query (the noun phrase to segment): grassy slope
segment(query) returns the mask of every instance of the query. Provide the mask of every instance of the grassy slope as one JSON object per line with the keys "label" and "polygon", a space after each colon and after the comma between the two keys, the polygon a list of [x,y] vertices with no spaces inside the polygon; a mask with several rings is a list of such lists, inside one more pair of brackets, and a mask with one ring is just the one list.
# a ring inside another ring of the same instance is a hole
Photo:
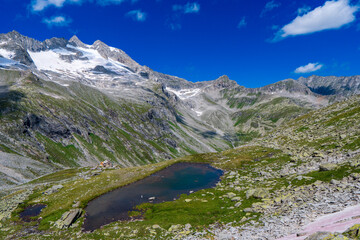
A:
{"label": "grassy slope", "polygon": [[[214,223],[225,224],[230,222],[237,227],[250,221],[258,219],[260,213],[248,213],[243,210],[262,200],[252,198],[246,199],[246,190],[257,188],[267,188],[271,195],[280,189],[286,189],[290,184],[295,187],[311,184],[318,180],[327,181],[334,179],[340,179],[355,172],[359,173],[360,169],[354,169],[346,165],[336,170],[325,172],[316,171],[305,174],[313,179],[300,181],[293,178],[269,178],[259,180],[259,173],[269,168],[278,169],[292,161],[291,157],[278,150],[256,146],[230,150],[220,153],[200,154],[145,167],[141,167],[106,171],[87,180],[77,177],[80,173],[84,175],[91,175],[91,171],[85,169],[61,172],[44,177],[32,183],[51,182],[55,185],[58,180],[70,179],[68,183],[63,183],[64,187],[57,193],[47,196],[41,194],[44,188],[38,187],[28,201],[18,209],[17,213],[27,205],[38,203],[44,203],[48,205],[40,215],[41,219],[39,228],[49,235],[48,239],[62,239],[74,236],[80,231],[80,226],[65,231],[61,231],[51,227],[51,222],[57,220],[63,212],[70,208],[74,200],[79,200],[82,206],[95,197],[112,189],[129,183],[150,174],[178,161],[184,161],[208,163],[226,171],[220,184],[216,188],[203,190],[187,195],[182,195],[179,200],[157,204],[142,204],[138,209],[145,212],[143,221],[127,222],[115,222],[91,233],[81,233],[81,239],[102,239],[106,237],[129,239],[137,238],[141,239],[149,237],[152,231],[151,227],[155,224],[160,225],[161,229],[157,229],[158,238],[172,238],[172,234],[166,235],[165,229],[177,224],[191,224],[193,228],[200,229]],[[235,202],[226,196],[230,192],[241,198],[241,206],[234,208]],[[19,221],[15,214],[12,221]],[[23,227],[33,223],[21,223]],[[236,172],[238,175],[232,176],[231,172]],[[190,198],[191,202],[184,201]],[[78,221],[83,222],[82,218]]]}
{"label": "grassy slope", "polygon": [[[0,138],[0,150],[28,156],[34,159],[47,159],[52,162],[60,164],[66,167],[76,167],[87,161],[96,162],[107,160],[118,163],[123,166],[132,166],[153,163],[163,160],[168,157],[178,157],[194,151],[190,143],[182,142],[176,150],[164,142],[164,138],[174,138],[171,132],[164,133],[152,122],[144,120],[144,116],[153,107],[148,104],[136,104],[117,99],[113,99],[97,90],[74,82],[69,89],[52,82],[46,82],[32,75],[13,71],[0,70],[0,75],[9,87],[9,92],[6,96],[0,95],[0,119],[1,123],[0,132],[5,136],[12,136],[15,141],[9,141],[4,138]],[[66,127],[72,126],[80,131],[71,135],[66,141],[61,141],[62,137],[52,137],[34,129],[29,136],[23,132],[23,121],[28,114],[33,114],[47,119],[59,126]],[[178,122],[174,121],[172,131],[179,132]],[[187,135],[180,132],[184,139],[189,139]],[[158,120],[167,123],[165,119]]]}
{"label": "grassy slope", "polygon": [[[172,235],[164,231],[172,225],[190,223],[192,227],[200,230],[212,223],[241,225],[249,221],[258,219],[260,213],[251,213],[244,211],[255,203],[263,204],[274,199],[278,190],[284,190],[291,186],[298,187],[311,184],[319,180],[327,182],[333,179],[340,179],[353,173],[360,173],[359,169],[352,167],[345,163],[335,170],[324,172],[315,171],[306,173],[305,176],[312,177],[299,180],[293,176],[281,177],[276,176],[264,178],[260,176],[270,170],[277,172],[290,163],[294,166],[303,164],[303,160],[293,151],[291,157],[287,152],[299,148],[300,143],[294,140],[302,137],[312,141],[305,141],[306,153],[313,151],[320,151],[331,155],[333,151],[325,152],[323,147],[337,143],[336,152],[346,153],[349,149],[356,150],[360,149],[357,143],[359,134],[352,134],[352,132],[358,133],[359,109],[359,97],[355,97],[348,101],[338,103],[296,119],[283,127],[276,130],[266,137],[259,144],[277,147],[275,148],[256,146],[249,146],[217,153],[199,154],[144,167],[125,169],[109,170],[85,180],[78,173],[91,174],[88,169],[61,172],[39,179],[37,183],[48,182],[55,184],[60,180],[65,181],[63,190],[50,196],[41,195],[43,188],[39,186],[26,204],[43,203],[48,205],[41,214],[40,228],[44,230],[41,238],[58,239],[70,238],[79,235],[83,239],[97,239],[110,238],[133,239],[154,238],[156,233],[158,238],[172,238]],[[177,161],[204,162],[225,170],[221,183],[213,189],[205,189],[189,195],[183,195],[179,200],[158,204],[145,204],[138,207],[145,212],[143,221],[113,223],[91,233],[79,233],[80,225],[65,231],[50,228],[51,222],[60,217],[63,212],[70,208],[74,200],[80,200],[83,206],[90,200],[103,193],[115,188],[134,181]],[[13,219],[4,224],[10,229],[0,233],[0,237],[19,232],[23,228],[35,223],[23,223],[12,225],[11,221],[18,221],[15,213]],[[263,188],[270,192],[269,199],[245,198],[246,191],[255,188]],[[235,193],[241,200],[241,206],[234,208],[235,202],[226,196],[230,192]],[[160,225],[161,229],[151,230],[154,224]],[[334,137],[328,128],[336,130]],[[190,203],[184,199],[191,199]]]}
{"label": "grassy slope", "polygon": [[305,102],[303,103],[293,99],[284,97],[277,97],[259,92],[257,93],[248,93],[247,95],[237,96],[238,91],[234,90],[224,90],[223,93],[229,107],[237,110],[232,116],[233,119],[238,130],[238,136],[240,140],[240,143],[248,142],[255,138],[263,135],[281,124],[310,111],[311,109]]}
{"label": "grassy slope", "polygon": [[358,150],[360,147],[360,131],[359,127],[360,121],[360,97],[356,96],[346,101],[339,102],[325,108],[311,112],[296,119],[280,127],[258,142],[264,142],[269,145],[289,151],[301,158],[305,158],[311,155],[317,150],[324,154],[336,155],[338,153]]}

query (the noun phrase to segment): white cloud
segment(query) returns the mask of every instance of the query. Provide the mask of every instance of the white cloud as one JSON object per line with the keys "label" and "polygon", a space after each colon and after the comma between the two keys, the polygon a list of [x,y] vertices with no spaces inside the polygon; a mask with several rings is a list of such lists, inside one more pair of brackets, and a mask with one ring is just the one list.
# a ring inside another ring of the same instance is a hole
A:
{"label": "white cloud", "polygon": [[359,6],[351,6],[348,0],[333,0],[329,1],[326,1],[324,5],[316,8],[306,14],[301,16],[297,16],[292,22],[286,25],[276,34],[275,41],[289,36],[303,35],[330,29],[336,29],[340,28],[345,25],[352,22],[356,19],[354,14],[359,10]]}
{"label": "white cloud", "polygon": [[278,3],[274,0],[267,2],[262,11],[260,15],[260,17],[262,17],[268,12],[272,11],[272,10],[281,6],[281,3]]}
{"label": "white cloud", "polygon": [[246,17],[245,16],[243,17],[242,18],[238,24],[237,27],[238,28],[240,29],[246,26],[247,24]]}
{"label": "white cloud", "polygon": [[319,70],[323,67],[323,65],[319,63],[309,63],[309,64],[302,66],[299,67],[293,72],[298,73],[308,73],[313,72]]}
{"label": "white cloud", "polygon": [[63,16],[54,16],[50,18],[45,18],[43,19],[43,23],[47,24],[50,28],[54,26],[60,27],[64,26],[68,26],[71,22],[72,20]]}
{"label": "white cloud", "polygon": [[33,0],[31,4],[33,12],[34,11],[41,11],[48,7],[52,5],[58,7],[62,7],[66,0]]}
{"label": "white cloud", "polygon": [[147,16],[147,13],[143,12],[140,10],[134,10],[130,11],[125,15],[132,18],[133,20],[142,22],[146,20]]}
{"label": "white cloud", "polygon": [[43,11],[45,9],[51,6],[59,8],[61,8],[66,4],[81,4],[85,2],[94,2],[99,5],[104,6],[106,6],[116,4],[120,4],[124,2],[125,1],[131,1],[131,3],[135,3],[139,0],[32,0],[31,4],[30,5],[32,11],[37,12]]}
{"label": "white cloud", "polygon": [[180,11],[186,14],[191,13],[198,13],[200,10],[200,4],[196,2],[190,3],[189,1],[187,4],[183,5],[173,5],[173,10],[176,11]]}

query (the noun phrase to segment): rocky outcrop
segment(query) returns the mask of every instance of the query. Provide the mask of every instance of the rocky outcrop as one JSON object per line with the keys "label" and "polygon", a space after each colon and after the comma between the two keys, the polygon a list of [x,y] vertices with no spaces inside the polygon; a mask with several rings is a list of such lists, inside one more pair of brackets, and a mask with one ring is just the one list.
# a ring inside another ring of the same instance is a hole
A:
{"label": "rocky outcrop", "polygon": [[17,208],[19,204],[23,203],[29,196],[32,192],[31,188],[26,190],[23,190],[19,193],[13,195],[9,197],[3,198],[0,199],[0,229],[1,227],[1,222],[6,219],[10,218],[13,211]]}
{"label": "rocky outcrop", "polygon": [[305,78],[298,78],[298,82],[308,87],[314,92],[323,95],[329,95],[346,96],[346,97],[360,93],[360,76],[342,77],[330,76],[324,77],[315,75]]}
{"label": "rocky outcrop", "polygon": [[334,170],[338,168],[338,165],[331,163],[326,163],[319,166],[319,171],[329,171]]}
{"label": "rocky outcrop", "polygon": [[257,188],[255,189],[251,189],[246,192],[246,197],[248,198],[253,197],[259,199],[263,199],[269,197],[269,192],[265,189]]}
{"label": "rocky outcrop", "polygon": [[30,130],[37,131],[41,133],[50,138],[59,140],[60,139],[69,138],[71,135],[71,131],[65,126],[59,123],[41,116],[38,116],[34,114],[28,114],[24,120],[24,132],[26,132]]}
{"label": "rocky outcrop", "polygon": [[82,210],[80,209],[73,209],[69,211],[64,213],[61,218],[54,223],[54,227],[55,226],[60,229],[68,228],[69,227],[81,216],[82,212]]}
{"label": "rocky outcrop", "polygon": [[43,192],[43,194],[48,195],[50,195],[59,191],[59,190],[63,188],[63,185],[59,184],[60,185],[55,185]]}

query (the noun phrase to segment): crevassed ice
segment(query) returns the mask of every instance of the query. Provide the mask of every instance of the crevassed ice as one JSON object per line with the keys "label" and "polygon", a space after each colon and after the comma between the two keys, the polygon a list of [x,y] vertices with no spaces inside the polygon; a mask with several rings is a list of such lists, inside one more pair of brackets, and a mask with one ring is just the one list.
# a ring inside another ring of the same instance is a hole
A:
{"label": "crevassed ice", "polygon": [[61,48],[38,52],[27,51],[39,70],[49,70],[57,72],[70,72],[76,75],[84,72],[96,67],[97,65],[103,66],[110,70],[120,73],[126,71],[124,72],[129,72],[129,70],[125,68],[123,64],[110,59],[105,59],[99,54],[97,50],[93,49],[89,49],[76,47],[69,45],[66,47],[72,48],[78,51],[81,51],[83,55],[82,59],[78,59],[74,60],[70,63],[60,58],[61,55],[73,55],[77,53]]}

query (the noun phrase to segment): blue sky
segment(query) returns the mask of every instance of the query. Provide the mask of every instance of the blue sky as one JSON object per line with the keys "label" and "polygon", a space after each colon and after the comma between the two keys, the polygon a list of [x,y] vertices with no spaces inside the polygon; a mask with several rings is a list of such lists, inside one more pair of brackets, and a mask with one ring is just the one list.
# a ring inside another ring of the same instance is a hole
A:
{"label": "blue sky", "polygon": [[90,44],[99,39],[109,45],[124,50],[136,61],[157,71],[181,77],[191,81],[211,80],[225,74],[245,87],[258,87],[288,78],[297,78],[314,74],[324,76],[329,75],[346,76],[360,74],[360,42],[359,1],[343,0],[304,0],[300,1],[270,0],[247,1],[243,0],[111,0],[0,0],[0,32],[18,31],[22,34],[40,40],[53,37],[63,37],[68,39],[75,34],[85,43]]}

